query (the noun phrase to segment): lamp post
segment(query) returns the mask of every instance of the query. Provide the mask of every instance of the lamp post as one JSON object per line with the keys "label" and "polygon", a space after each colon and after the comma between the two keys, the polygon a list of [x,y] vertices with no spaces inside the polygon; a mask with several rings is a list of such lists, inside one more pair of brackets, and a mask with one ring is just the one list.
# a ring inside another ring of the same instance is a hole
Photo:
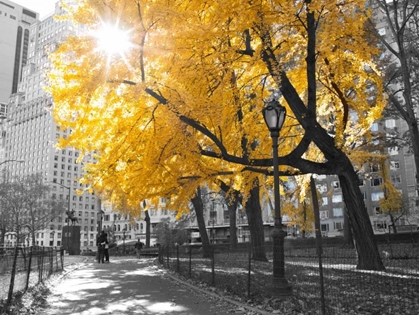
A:
{"label": "lamp post", "polygon": [[272,139],[273,157],[274,194],[275,207],[274,230],[272,234],[273,242],[273,282],[272,287],[279,295],[288,295],[291,293],[292,289],[285,277],[284,246],[284,239],[287,233],[282,230],[282,222],[280,206],[279,180],[278,159],[278,139],[280,131],[285,119],[286,109],[276,100],[272,100],[267,103],[263,110],[263,114],[265,122],[270,132],[270,135]]}

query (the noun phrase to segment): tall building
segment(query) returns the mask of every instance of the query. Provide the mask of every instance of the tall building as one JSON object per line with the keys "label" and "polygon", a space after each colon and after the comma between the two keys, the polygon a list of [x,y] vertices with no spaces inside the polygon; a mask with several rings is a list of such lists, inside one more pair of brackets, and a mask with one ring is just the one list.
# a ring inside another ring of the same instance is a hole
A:
{"label": "tall building", "polygon": [[[46,184],[51,185],[52,198],[67,200],[68,206],[75,214],[81,227],[80,243],[82,249],[91,246],[95,246],[99,219],[100,206],[95,196],[89,193],[77,194],[76,190],[85,188],[76,180],[82,176],[82,164],[76,162],[80,153],[72,148],[60,150],[55,148],[56,140],[60,137],[65,137],[69,131],[61,131],[55,123],[49,110],[52,105],[52,99],[44,92],[45,74],[49,67],[48,53],[54,50],[68,35],[82,30],[74,28],[72,22],[55,20],[53,16],[64,14],[63,9],[57,1],[54,13],[40,21],[36,19],[37,14],[33,13],[34,18],[23,32],[26,44],[25,49],[25,57],[18,85],[11,95],[7,104],[7,119],[3,122],[4,148],[4,160],[23,160],[23,163],[10,163],[4,164],[10,174],[20,176],[39,173],[43,175]],[[51,221],[44,231],[38,231],[36,235],[35,244],[42,246],[58,246],[63,245],[62,227],[68,224],[67,215],[65,213]],[[13,3],[6,0],[2,0],[9,4],[13,7]]]}
{"label": "tall building", "polygon": [[2,0],[0,3],[0,31],[0,103],[6,103],[12,93],[16,93],[22,76],[22,67],[26,65],[28,59],[29,47],[29,39],[30,27],[38,18],[38,13],[32,11],[14,3],[8,0]]}

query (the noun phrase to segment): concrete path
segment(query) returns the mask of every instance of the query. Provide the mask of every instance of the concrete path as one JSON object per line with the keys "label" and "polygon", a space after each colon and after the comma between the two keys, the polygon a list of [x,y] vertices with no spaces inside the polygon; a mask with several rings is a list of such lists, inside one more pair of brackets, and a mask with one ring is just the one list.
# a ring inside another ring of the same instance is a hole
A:
{"label": "concrete path", "polygon": [[119,315],[132,314],[159,314],[206,315],[253,314],[243,308],[210,295],[206,295],[201,292],[172,279],[172,277],[166,276],[165,272],[152,264],[150,259],[119,258],[108,264],[98,264],[90,257],[88,262],[83,263],[80,268],[70,272],[54,285],[51,289],[52,293],[47,300],[47,307],[42,310],[38,310],[36,314],[45,315],[57,315],[78,314],[82,315],[111,314]]}

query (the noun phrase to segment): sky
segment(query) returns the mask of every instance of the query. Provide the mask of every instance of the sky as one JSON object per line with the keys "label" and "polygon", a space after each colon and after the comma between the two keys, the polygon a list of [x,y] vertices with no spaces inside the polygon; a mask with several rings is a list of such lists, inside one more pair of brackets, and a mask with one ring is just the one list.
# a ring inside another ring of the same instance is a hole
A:
{"label": "sky", "polygon": [[25,7],[39,13],[39,17],[42,19],[44,17],[54,12],[55,4],[55,3],[59,1],[60,0],[9,0],[15,3]]}

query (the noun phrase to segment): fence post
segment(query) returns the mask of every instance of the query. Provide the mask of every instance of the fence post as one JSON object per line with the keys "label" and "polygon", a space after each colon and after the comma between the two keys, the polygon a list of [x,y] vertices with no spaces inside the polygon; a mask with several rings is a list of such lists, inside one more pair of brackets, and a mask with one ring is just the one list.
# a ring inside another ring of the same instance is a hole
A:
{"label": "fence post", "polygon": [[311,176],[310,183],[312,201],[315,220],[316,242],[316,249],[318,257],[319,263],[320,282],[321,296],[321,313],[324,315],[326,314],[325,302],[324,285],[323,271],[322,260],[322,238],[320,226],[320,219],[318,203],[317,194],[314,178]]}
{"label": "fence post", "polygon": [[192,249],[190,245],[189,247],[189,276],[191,279],[192,265]]}
{"label": "fence post", "polygon": [[50,268],[50,272],[49,276],[50,275],[52,274],[54,270],[53,271],[54,259],[53,254],[54,250],[51,246],[49,249],[49,254]]}
{"label": "fence post", "polygon": [[15,249],[13,262],[11,274],[10,283],[7,301],[6,302],[6,309],[8,308],[12,300],[14,286],[14,282],[15,278],[16,268],[18,256],[18,246],[16,243]]}
{"label": "fence post", "polygon": [[212,247],[211,250],[211,261],[212,277],[212,284],[210,285],[214,286],[215,284],[215,269],[214,252],[214,247]]}
{"label": "fence post", "polygon": [[27,277],[26,281],[25,290],[24,289],[25,293],[28,289],[30,277],[30,274],[32,266],[31,267],[32,263],[32,245],[29,250],[29,257],[27,273]]}
{"label": "fence post", "polygon": [[62,245],[60,248],[60,256],[61,266],[61,270],[64,270],[64,248]]}
{"label": "fence post", "polygon": [[252,246],[250,241],[250,243],[248,255],[248,277],[247,290],[247,294],[248,298],[250,298],[251,290],[251,264],[252,250]]}
{"label": "fence post", "polygon": [[42,247],[42,251],[39,253],[38,251],[39,259],[39,277],[38,281],[39,283],[42,282],[44,267],[44,247]]}

